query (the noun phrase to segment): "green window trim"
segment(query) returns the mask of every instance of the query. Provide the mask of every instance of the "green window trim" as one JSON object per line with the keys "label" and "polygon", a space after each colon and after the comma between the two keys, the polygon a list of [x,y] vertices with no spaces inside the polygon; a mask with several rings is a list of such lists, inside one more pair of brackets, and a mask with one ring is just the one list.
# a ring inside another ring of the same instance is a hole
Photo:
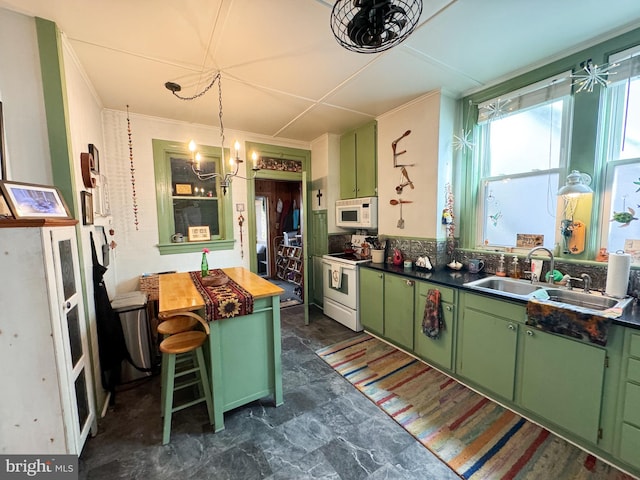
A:
{"label": "green window trim", "polygon": [[[232,250],[235,244],[232,209],[232,185],[228,189],[226,194],[219,197],[221,203],[219,223],[220,227],[220,236],[209,241],[172,243],[170,238],[174,233],[174,224],[172,202],[173,198],[171,193],[172,185],[170,166],[170,156],[176,155],[192,157],[187,144],[164,140],[152,139],[153,148],[154,168],[158,225],[158,248],[161,255],[200,252],[204,247],[212,251],[227,250]],[[199,150],[204,156],[214,158],[219,167],[223,163],[220,158],[220,147],[198,145]],[[219,178],[216,178],[217,189],[220,193]],[[225,157],[229,157],[229,150],[225,148]],[[225,173],[226,164],[221,170]]]}
{"label": "green window trim", "polygon": [[[601,134],[599,129],[600,87],[596,87],[592,93],[582,92],[574,95],[573,111],[568,162],[565,172],[561,172],[561,178],[574,169],[591,175],[593,180],[591,187],[595,190],[587,234],[585,250],[582,254],[572,256],[572,260],[586,261],[594,257],[599,247],[599,242],[603,225],[610,220],[601,216],[601,206],[605,177],[605,168],[601,160],[601,153],[598,149],[597,140]],[[477,105],[483,102],[568,70],[576,72],[580,70],[580,63],[590,58],[596,64],[607,63],[609,55],[640,44],[640,29],[635,29],[570,55],[486,89],[472,94],[459,101],[459,107],[462,114],[462,125],[469,129],[476,124],[478,112]],[[468,250],[477,250],[476,240],[477,236],[478,222],[476,205],[478,201],[478,184],[481,174],[477,165],[473,159],[474,152],[464,151],[459,158],[460,166],[456,201],[459,205],[460,216],[459,225],[463,225],[459,233],[459,247]],[[564,262],[568,257],[560,255]]]}

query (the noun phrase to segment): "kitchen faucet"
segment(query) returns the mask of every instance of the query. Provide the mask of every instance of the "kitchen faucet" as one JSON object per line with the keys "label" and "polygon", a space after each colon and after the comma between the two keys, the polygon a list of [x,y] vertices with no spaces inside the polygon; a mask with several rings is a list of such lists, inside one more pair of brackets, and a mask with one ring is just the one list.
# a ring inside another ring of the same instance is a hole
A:
{"label": "kitchen faucet", "polygon": [[[536,246],[529,251],[526,257],[526,260],[531,261],[531,255],[535,252],[539,250],[544,250],[549,254],[550,262],[550,271],[549,275],[547,279],[547,283],[552,284],[554,283],[553,274],[555,265],[555,261],[553,253],[551,250],[543,246]],[[541,272],[537,272],[538,275]]]}

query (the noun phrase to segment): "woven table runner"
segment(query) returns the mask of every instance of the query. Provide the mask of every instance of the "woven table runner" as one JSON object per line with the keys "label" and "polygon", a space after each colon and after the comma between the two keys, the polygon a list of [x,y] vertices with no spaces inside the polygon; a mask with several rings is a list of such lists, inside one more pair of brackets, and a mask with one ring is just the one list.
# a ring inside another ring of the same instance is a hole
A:
{"label": "woven table runner", "polygon": [[[214,287],[206,286],[202,283],[202,277],[199,271],[189,272],[193,282],[205,301],[206,311],[206,320],[209,322],[253,313],[254,304],[254,300],[252,295],[242,287],[230,278],[226,284]],[[213,269],[211,275],[225,275],[223,271],[219,269]]]}

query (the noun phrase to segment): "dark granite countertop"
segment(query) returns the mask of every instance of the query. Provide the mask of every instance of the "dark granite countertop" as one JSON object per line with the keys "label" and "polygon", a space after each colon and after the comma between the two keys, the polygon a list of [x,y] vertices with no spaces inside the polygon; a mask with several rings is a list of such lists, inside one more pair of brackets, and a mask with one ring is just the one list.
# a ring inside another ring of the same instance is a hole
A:
{"label": "dark granite countertop", "polygon": [[[498,291],[494,294],[478,291],[463,284],[492,275],[484,273],[472,274],[465,270],[455,271],[447,268],[441,269],[435,269],[429,272],[424,272],[413,269],[406,269],[393,265],[377,263],[363,263],[358,266],[364,268],[397,274],[411,279],[428,281],[433,283],[456,288],[482,295],[490,296],[518,303],[526,304],[526,300],[503,296]],[[640,330],[640,304],[633,302],[632,307],[620,317],[612,320],[613,324],[615,324]]]}

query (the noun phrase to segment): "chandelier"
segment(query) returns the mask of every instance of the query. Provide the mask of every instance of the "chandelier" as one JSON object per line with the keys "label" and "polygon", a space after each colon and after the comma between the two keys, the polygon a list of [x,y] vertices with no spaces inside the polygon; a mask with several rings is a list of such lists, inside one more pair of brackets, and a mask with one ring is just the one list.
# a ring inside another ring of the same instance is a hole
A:
{"label": "chandelier", "polygon": [[[192,156],[190,163],[191,169],[194,175],[201,181],[206,181],[213,180],[219,177],[223,195],[226,195],[227,189],[230,187],[232,178],[237,177],[247,180],[255,178],[256,172],[261,169],[257,165],[257,152],[252,152],[252,167],[253,175],[249,178],[238,175],[240,164],[244,162],[240,157],[240,144],[237,140],[234,145],[234,154],[230,156],[229,161],[232,171],[226,173],[214,172],[206,173],[201,168],[201,155],[197,151],[197,146],[194,140],[190,140],[188,146]],[[185,101],[191,101],[203,96],[206,92],[210,90],[217,81],[218,85],[220,134],[221,138],[221,158],[224,162],[224,147],[225,139],[223,119],[223,112],[221,78],[221,72],[217,72],[212,78],[209,84],[201,91],[191,96],[183,96],[178,93],[182,90],[181,84],[169,81],[165,83],[165,87],[176,97]]]}
{"label": "chandelier", "polygon": [[337,0],[331,12],[331,28],[338,43],[347,49],[359,53],[376,53],[384,51],[404,41],[414,30],[419,20],[422,10],[422,0]]}

